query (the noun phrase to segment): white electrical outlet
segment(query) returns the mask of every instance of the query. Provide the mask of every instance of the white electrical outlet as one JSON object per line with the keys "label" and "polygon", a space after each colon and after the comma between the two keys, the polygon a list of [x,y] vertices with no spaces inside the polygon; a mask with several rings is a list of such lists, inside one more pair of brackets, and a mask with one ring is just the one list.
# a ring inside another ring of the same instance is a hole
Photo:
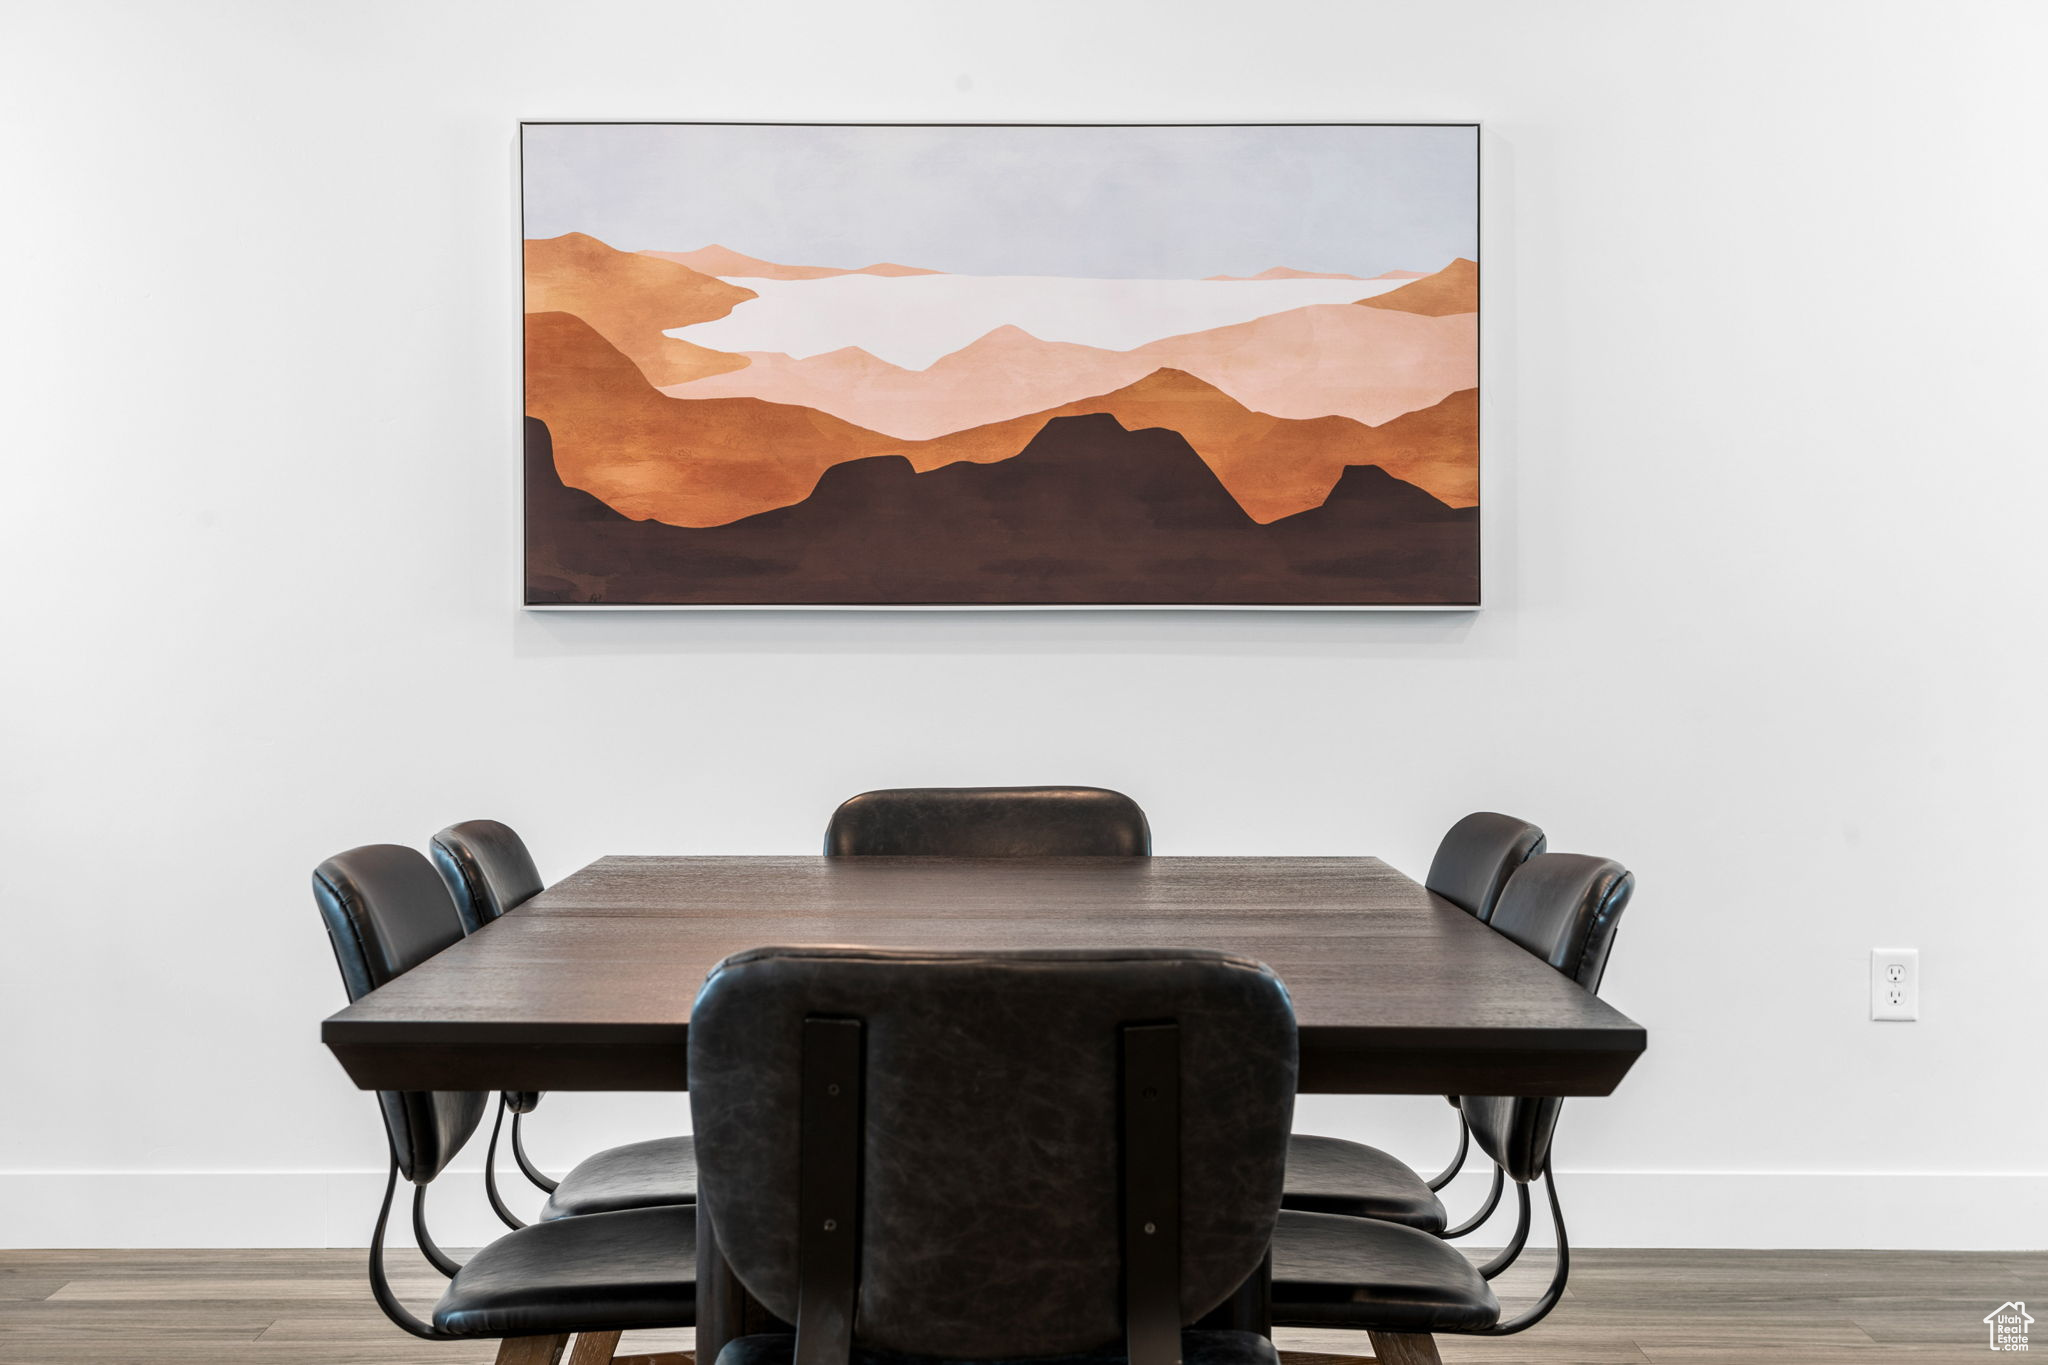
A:
{"label": "white electrical outlet", "polygon": [[1917,1021],[1919,1012],[1919,969],[1917,949],[1873,949],[1871,955],[1871,1019],[1882,1021]]}

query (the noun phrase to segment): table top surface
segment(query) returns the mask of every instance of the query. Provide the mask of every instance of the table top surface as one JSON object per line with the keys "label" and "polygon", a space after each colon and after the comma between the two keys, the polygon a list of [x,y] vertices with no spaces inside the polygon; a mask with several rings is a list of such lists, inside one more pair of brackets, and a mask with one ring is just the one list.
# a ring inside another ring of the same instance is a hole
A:
{"label": "table top surface", "polygon": [[1608,1094],[1646,1045],[1640,1026],[1511,942],[1376,858],[1236,857],[993,859],[774,857],[606,857],[325,1021],[323,1037],[360,1087],[378,1089],[682,1089],[690,1003],[707,972],[727,954],[761,945],[824,944],[964,949],[1183,946],[1231,951],[1266,961],[1289,986],[1302,1030],[1302,1090],[1355,1093]]}

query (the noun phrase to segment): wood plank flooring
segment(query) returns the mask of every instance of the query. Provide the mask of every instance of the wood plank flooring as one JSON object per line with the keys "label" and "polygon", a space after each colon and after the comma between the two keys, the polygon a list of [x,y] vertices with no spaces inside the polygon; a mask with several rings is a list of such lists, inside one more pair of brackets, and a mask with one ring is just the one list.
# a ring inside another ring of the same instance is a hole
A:
{"label": "wood plank flooring", "polygon": [[[1984,1315],[2011,1298],[2048,1306],[2048,1253],[1595,1250],[1576,1252],[1569,1296],[1548,1320],[1524,1335],[1500,1339],[1440,1338],[1445,1362],[1494,1362],[1498,1365],[1656,1365],[1660,1362],[1897,1362],[1901,1365],[1985,1360]],[[482,1365],[495,1355],[489,1343],[432,1343],[408,1337],[384,1320],[369,1299],[361,1251],[210,1250],[202,1251],[0,1251],[0,1362],[10,1365],[63,1365],[68,1362],[213,1362],[217,1365]],[[1285,1330],[1277,1336],[1283,1349],[1355,1356],[1369,1353],[1361,1334]],[[1510,1305],[1531,1300],[1547,1276],[1548,1253],[1533,1252],[1497,1287]],[[396,1277],[401,1294],[418,1308],[430,1303],[444,1282],[423,1267]],[[630,1354],[688,1348],[689,1332],[629,1334],[619,1349]]]}

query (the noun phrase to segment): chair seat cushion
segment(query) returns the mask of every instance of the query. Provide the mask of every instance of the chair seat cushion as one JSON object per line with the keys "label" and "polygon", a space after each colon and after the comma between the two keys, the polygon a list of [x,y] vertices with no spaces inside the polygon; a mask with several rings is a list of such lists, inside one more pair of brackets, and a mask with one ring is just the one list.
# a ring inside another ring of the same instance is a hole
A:
{"label": "chair seat cushion", "polygon": [[696,1206],[677,1205],[537,1223],[504,1236],[473,1255],[449,1284],[433,1314],[434,1326],[460,1337],[496,1337],[695,1325]]}
{"label": "chair seat cushion", "polygon": [[1296,1134],[1290,1138],[1282,1208],[1378,1219],[1440,1234],[1448,1221],[1444,1206],[1422,1178],[1401,1161],[1380,1149],[1342,1139]]}
{"label": "chair seat cushion", "polygon": [[1500,1316],[1499,1302],[1475,1268],[1454,1246],[1430,1234],[1389,1222],[1283,1209],[1273,1239],[1273,1321],[1286,1326],[1340,1326],[1400,1333],[1469,1332],[1493,1325]]}
{"label": "chair seat cushion", "polygon": [[696,1169],[693,1139],[685,1136],[645,1141],[607,1149],[583,1161],[562,1178],[541,1212],[541,1221],[695,1202],[696,1194]]}
{"label": "chair seat cushion", "polygon": [[[1250,1332],[1193,1330],[1182,1333],[1182,1365],[1280,1365],[1272,1341]],[[719,1355],[715,1365],[792,1365],[795,1337],[788,1335],[755,1335],[732,1340]],[[869,1350],[856,1346],[852,1353],[852,1365],[1006,1365],[1000,1360],[955,1361],[936,1357],[912,1356]],[[1029,1358],[1029,1365],[1121,1365],[1127,1358],[1122,1343],[1087,1352]]]}

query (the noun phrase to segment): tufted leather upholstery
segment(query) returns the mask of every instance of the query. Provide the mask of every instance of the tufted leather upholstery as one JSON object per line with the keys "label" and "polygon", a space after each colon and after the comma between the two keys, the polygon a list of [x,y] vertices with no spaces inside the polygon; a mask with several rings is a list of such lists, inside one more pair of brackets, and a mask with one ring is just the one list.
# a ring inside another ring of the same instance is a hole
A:
{"label": "tufted leather upholstery", "polygon": [[545,888],[536,865],[521,837],[508,826],[493,820],[471,820],[447,827],[434,836],[429,849],[435,865],[461,910],[465,932],[471,932],[538,895]]}
{"label": "tufted leather upholstery", "polygon": [[[1512,877],[1491,919],[1492,927],[1591,991],[1597,992],[1620,918],[1634,890],[1634,876],[1614,861],[1585,855],[1545,853],[1529,859]],[[1460,1099],[1475,1142],[1515,1180],[1526,1182],[1542,1173],[1562,1101],[1557,1098],[1466,1097]]]}
{"label": "tufted leather upholstery", "polygon": [[1490,919],[1497,901],[1513,872],[1528,858],[1543,851],[1547,842],[1543,830],[1525,821],[1493,812],[1478,812],[1466,816],[1453,825],[1440,844],[1424,883],[1430,890],[1455,903],[1484,922]]}
{"label": "tufted leather upholstery", "polygon": [[845,948],[762,948],[730,957],[710,974],[692,1009],[688,1065],[699,1171],[699,1196],[736,1276],[772,1314],[794,1321],[798,1308],[799,1079],[806,1017],[864,1020],[864,1144],[855,1342],[868,1350],[981,1360],[1087,1351],[1122,1338],[1118,1077],[1122,1024],[1177,1020],[1181,1031],[1181,1302],[1183,1326],[1215,1307],[1261,1264],[1278,1206],[1296,1073],[1295,1021],[1284,987],[1268,968],[1245,959],[1194,950],[1051,950],[1003,953],[944,953]]}
{"label": "tufted leather upholstery", "polygon": [[[426,858],[413,849],[395,845],[367,845],[323,861],[313,874],[313,889],[351,1002],[431,957],[463,937],[460,918],[446,888]],[[388,1135],[401,1176],[420,1185],[434,1180],[473,1132],[485,1110],[485,1094],[470,1092],[378,1092]]]}
{"label": "tufted leather upholstery", "polygon": [[1379,1149],[1343,1139],[1298,1134],[1290,1140],[1283,1204],[1284,1208],[1386,1220],[1432,1233],[1442,1233],[1447,1223],[1446,1209],[1425,1181],[1402,1161]]}
{"label": "tufted leather upholstery", "polygon": [[1520,868],[1504,893],[1491,921],[1493,929],[1538,956],[1591,992],[1598,992],[1620,917],[1634,891],[1634,876],[1615,861],[1586,855],[1558,853],[1535,856]]}
{"label": "tufted leather upholstery", "polygon": [[451,1280],[432,1316],[435,1327],[454,1336],[485,1338],[691,1326],[695,1323],[695,1208],[688,1205],[623,1212],[534,1224],[502,1237],[473,1255]]}
{"label": "tufted leather upholstery", "polygon": [[644,1141],[607,1149],[583,1161],[562,1178],[540,1215],[543,1221],[639,1208],[695,1202],[696,1170],[693,1138],[683,1136]]}
{"label": "tufted leather upholstery", "polygon": [[1282,1212],[1273,1242],[1273,1299],[1275,1324],[1289,1326],[1344,1326],[1396,1333],[1460,1332],[1489,1327],[1499,1319],[1500,1304],[1472,1264],[1455,1247],[1425,1232],[1387,1222],[1291,1210]]}
{"label": "tufted leather upholstery", "polygon": [[1037,856],[1146,856],[1151,852],[1150,828],[1138,804],[1122,793],[1091,787],[888,788],[851,797],[836,810],[827,829],[824,852],[829,855],[890,855],[980,857]]}
{"label": "tufted leather upholstery", "polygon": [[[1280,1359],[1272,1341],[1248,1331],[1184,1331],[1181,1341],[1181,1365],[1278,1365]],[[793,1365],[795,1337],[788,1335],[761,1335],[735,1339],[721,1352],[715,1365]],[[1126,1365],[1125,1348],[1120,1344],[1088,1351],[1030,1358],[1027,1365]],[[987,1360],[968,1361],[955,1358],[912,1357],[855,1347],[851,1365],[997,1365]]]}
{"label": "tufted leather upholstery", "polygon": [[[521,837],[507,825],[493,820],[472,820],[449,826],[433,837],[429,851],[434,864],[456,902],[466,933],[472,933],[539,894],[545,888],[536,865]],[[514,1113],[533,1113],[542,1095],[536,1092],[504,1092],[505,1105]]]}

